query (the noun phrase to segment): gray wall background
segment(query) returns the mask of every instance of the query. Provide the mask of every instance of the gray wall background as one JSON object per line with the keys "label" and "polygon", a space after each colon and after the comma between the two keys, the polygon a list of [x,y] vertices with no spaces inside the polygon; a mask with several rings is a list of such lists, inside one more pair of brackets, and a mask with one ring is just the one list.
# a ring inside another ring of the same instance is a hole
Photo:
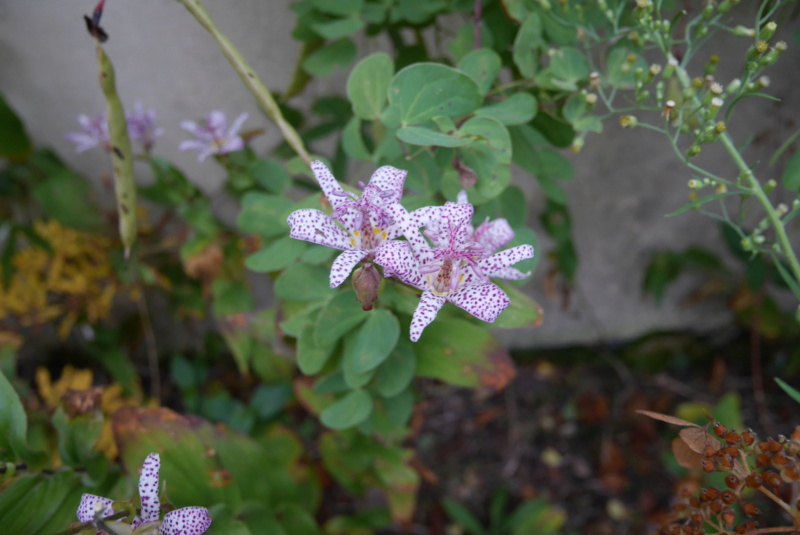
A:
{"label": "gray wall background", "polygon": [[[723,250],[715,222],[693,211],[672,219],[663,217],[687,202],[689,174],[660,135],[643,129],[622,130],[614,120],[607,122],[602,135],[590,135],[581,154],[569,156],[576,167],[576,178],[567,184],[580,268],[569,308],[546,294],[544,287],[550,246],[537,220],[545,202],[532,177],[520,175],[515,180],[525,188],[532,214],[531,224],[539,232],[541,260],[536,274],[524,289],[545,308],[545,322],[538,328],[497,333],[512,346],[546,346],[630,338],[655,329],[687,328],[708,331],[731,320],[724,302],[718,299],[687,307],[680,301],[700,280],[685,276],[669,291],[662,307],[643,299],[640,288],[645,266],[653,251],[700,245],[719,251]],[[157,108],[159,126],[167,130],[154,151],[178,164],[201,188],[213,196],[220,211],[234,215],[234,206],[217,194],[224,174],[211,160],[199,165],[195,153],[179,153],[178,142],[191,136],[179,128],[182,120],[199,118],[217,108],[234,117],[243,112],[251,114],[244,128],[267,128],[253,146],[262,152],[280,140],[277,131],[259,111],[252,98],[210,37],[176,0],[109,0],[102,23],[111,37],[105,47],[116,67],[118,90],[129,108],[138,99],[148,108]],[[110,169],[106,155],[97,149],[78,155],[63,134],[78,129],[77,116],[82,113],[93,115],[104,107],[96,79],[94,43],[86,34],[82,16],[93,11],[95,0],[0,0],[0,90],[23,118],[36,144],[51,146],[73,167],[96,181]],[[207,10],[271,89],[281,91],[288,85],[300,47],[290,36],[295,23],[288,0],[206,0]],[[770,92],[782,101],[751,100],[742,104],[728,130],[739,143],[753,136],[754,142],[747,152],[750,162],[761,161],[764,178],[780,178],[781,165],[768,169],[765,164],[774,149],[793,131],[800,103],[799,49],[787,31],[798,27],[795,20],[780,29],[791,46],[771,72]],[[703,51],[723,55],[717,78],[724,83],[737,76],[748,41],[726,35]],[[299,101],[307,106],[318,95],[344,92],[347,71],[339,70],[331,76],[312,83]],[[705,149],[699,160],[732,177],[736,174],[721,150]],[[381,48],[381,42],[361,37],[358,53],[365,55]],[[752,25],[755,2],[739,8],[740,23]],[[256,283],[255,291],[262,295],[269,292],[265,284]],[[147,168],[138,168],[139,180],[148,181]],[[370,169],[360,169],[365,175],[348,177],[351,182],[369,176]]]}

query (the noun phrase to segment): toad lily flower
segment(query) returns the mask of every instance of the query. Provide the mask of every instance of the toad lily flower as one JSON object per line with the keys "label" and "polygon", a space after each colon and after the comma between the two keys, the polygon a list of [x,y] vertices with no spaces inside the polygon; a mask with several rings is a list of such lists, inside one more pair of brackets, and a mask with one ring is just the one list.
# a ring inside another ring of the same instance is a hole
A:
{"label": "toad lily flower", "polygon": [[[145,533],[156,533],[160,535],[201,535],[209,528],[211,521],[208,510],[202,507],[186,507],[168,512],[160,522],[159,480],[160,458],[157,453],[152,453],[145,459],[139,481],[139,491],[141,503],[141,516],[136,516],[130,527],[137,533],[141,531]],[[77,513],[78,519],[82,522],[89,522],[95,519],[95,511],[101,512],[101,518],[113,514],[113,500],[89,494],[83,494]],[[143,525],[142,531],[136,529]]]}
{"label": "toad lily flower", "polygon": [[187,140],[180,143],[179,147],[180,151],[195,150],[200,153],[198,160],[202,162],[207,156],[214,154],[219,155],[241,150],[244,146],[244,140],[237,134],[243,123],[248,117],[248,113],[241,114],[228,129],[226,114],[221,111],[213,111],[207,115],[203,124],[199,124],[193,121],[184,121],[180,126],[196,136],[197,140]]}
{"label": "toad lily flower", "polygon": [[142,145],[145,152],[149,154],[155,143],[155,138],[160,136],[164,133],[163,129],[156,126],[156,114],[155,109],[145,110],[140,101],[136,101],[133,111],[126,114],[129,135],[130,139],[139,141]]}
{"label": "toad lily flower", "polygon": [[400,229],[392,215],[392,206],[399,204],[407,172],[390,166],[384,166],[375,171],[367,185],[358,182],[362,192],[360,196],[344,191],[326,166],[321,161],[313,161],[310,167],[334,211],[330,216],[317,209],[303,209],[293,212],[288,218],[291,237],[345,251],[333,262],[330,278],[330,287],[335,288],[347,279],[353,268],[362,260],[376,253],[384,244],[400,235]]}
{"label": "toad lily flower", "polygon": [[[447,300],[485,322],[493,322],[508,305],[510,301],[507,295],[489,279],[517,262],[533,256],[533,246],[524,245],[492,254],[487,246],[475,240],[470,221],[474,210],[471,204],[447,202],[445,206],[420,212],[413,212],[406,217],[395,212],[396,219],[401,221],[402,231],[408,242],[395,241],[387,243],[376,252],[375,261],[400,280],[423,291],[420,302],[413,315],[410,330],[410,339],[417,342],[425,327],[432,322]],[[430,246],[419,230],[420,218],[429,220],[426,226],[426,233],[435,247]],[[405,211],[402,207],[398,205],[392,208],[396,212]]]}
{"label": "toad lily flower", "polygon": [[80,153],[100,145],[108,152],[110,148],[107,117],[106,119],[106,113],[102,112],[92,117],[82,114],[77,118],[83,132],[69,132],[64,136],[76,145],[75,149],[76,153]]}

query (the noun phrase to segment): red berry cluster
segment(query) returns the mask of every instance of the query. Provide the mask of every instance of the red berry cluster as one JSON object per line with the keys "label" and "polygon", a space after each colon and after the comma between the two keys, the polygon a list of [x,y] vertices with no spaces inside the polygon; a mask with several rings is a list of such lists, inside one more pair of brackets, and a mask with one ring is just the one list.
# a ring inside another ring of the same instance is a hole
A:
{"label": "red berry cluster", "polygon": [[[658,532],[665,535],[745,534],[758,528],[758,522],[751,518],[760,515],[758,506],[742,498],[743,490],[750,489],[756,490],[774,501],[796,519],[800,518],[800,500],[792,508],[781,498],[783,485],[800,482],[800,426],[796,428],[789,438],[781,435],[777,440],[771,438],[761,442],[753,431],[738,433],[727,428],[715,420],[710,426],[717,440],[709,433],[700,467],[706,472],[727,472],[724,489],[702,488],[696,497],[687,490],[673,509],[675,516]],[[747,520],[735,525],[737,517],[736,507],[746,516]]]}

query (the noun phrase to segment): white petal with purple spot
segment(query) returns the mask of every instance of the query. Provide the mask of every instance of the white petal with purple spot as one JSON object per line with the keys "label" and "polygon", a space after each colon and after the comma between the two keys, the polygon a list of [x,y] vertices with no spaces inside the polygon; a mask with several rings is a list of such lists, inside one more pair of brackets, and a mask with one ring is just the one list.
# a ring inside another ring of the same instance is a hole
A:
{"label": "white petal with purple spot", "polygon": [[102,516],[104,517],[114,513],[112,506],[113,500],[107,498],[89,494],[83,494],[77,512],[77,516],[80,522],[88,522],[94,520],[95,510],[95,504],[100,504],[104,509]]}
{"label": "white petal with purple spot", "polygon": [[158,496],[159,486],[160,456],[156,453],[151,453],[145,460],[142,469],[139,481],[139,493],[141,501],[141,523],[157,521],[160,515],[160,501]]}
{"label": "white petal with purple spot", "polygon": [[447,300],[478,318],[487,322],[494,322],[500,313],[509,305],[510,301],[505,292],[493,283],[488,283],[476,286],[465,286],[447,296]]}
{"label": "white petal with purple spot", "polygon": [[291,228],[290,237],[342,250],[349,250],[356,249],[350,236],[325,214],[319,210],[311,209],[301,209],[290,214],[287,221]]}
{"label": "white petal with purple spot", "polygon": [[419,303],[413,315],[410,327],[410,338],[412,342],[416,342],[420,337],[423,331],[435,318],[439,311],[446,301],[444,297],[437,296],[430,291],[425,291],[422,295]]}
{"label": "white petal with purple spot", "polygon": [[352,251],[345,251],[335,259],[331,268],[330,281],[330,287],[334,289],[347,279],[356,264],[369,254],[368,251],[358,250]]}
{"label": "white petal with purple spot", "polygon": [[159,535],[202,535],[210,526],[212,522],[208,510],[203,507],[185,507],[170,512],[166,514],[158,531]]}

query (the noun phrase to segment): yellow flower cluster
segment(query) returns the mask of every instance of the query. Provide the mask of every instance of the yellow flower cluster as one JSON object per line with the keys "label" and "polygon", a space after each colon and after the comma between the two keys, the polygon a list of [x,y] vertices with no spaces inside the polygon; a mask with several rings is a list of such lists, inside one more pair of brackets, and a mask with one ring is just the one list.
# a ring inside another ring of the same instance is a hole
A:
{"label": "yellow flower cluster", "polygon": [[132,398],[125,398],[121,384],[116,383],[102,387],[92,388],[93,374],[91,370],[74,368],[68,364],[62,371],[61,377],[54,383],[48,370],[42,367],[37,368],[35,377],[39,394],[45,405],[51,411],[56,409],[64,401],[68,414],[74,413],[81,414],[92,413],[103,419],[102,429],[93,449],[104,453],[109,460],[117,458],[118,452],[111,425],[111,416],[119,409],[126,406],[138,406],[141,402],[141,392],[137,392]]}
{"label": "yellow flower cluster", "polygon": [[59,335],[65,337],[79,318],[84,318],[90,323],[94,324],[108,316],[114,296],[119,286],[115,279],[108,252],[112,242],[109,238],[64,227],[55,220],[34,222],[35,231],[51,245],[52,253],[40,247],[28,245],[17,250],[12,259],[14,271],[8,288],[0,284],[0,320],[11,317],[24,326],[33,326],[60,319]]}

